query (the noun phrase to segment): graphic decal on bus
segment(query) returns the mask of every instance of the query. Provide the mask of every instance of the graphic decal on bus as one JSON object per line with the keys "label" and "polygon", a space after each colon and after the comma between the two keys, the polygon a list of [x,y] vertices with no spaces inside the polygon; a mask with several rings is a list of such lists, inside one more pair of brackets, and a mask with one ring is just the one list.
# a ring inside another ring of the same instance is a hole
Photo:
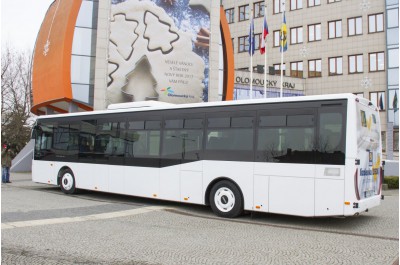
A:
{"label": "graphic decal on bus", "polygon": [[358,170],[357,186],[360,199],[364,199],[378,194],[380,189],[379,188],[381,184],[380,168],[381,164],[381,142],[379,130],[380,126],[374,110],[360,104],[357,104],[358,121],[357,122],[357,144],[358,156],[360,160],[360,164]]}

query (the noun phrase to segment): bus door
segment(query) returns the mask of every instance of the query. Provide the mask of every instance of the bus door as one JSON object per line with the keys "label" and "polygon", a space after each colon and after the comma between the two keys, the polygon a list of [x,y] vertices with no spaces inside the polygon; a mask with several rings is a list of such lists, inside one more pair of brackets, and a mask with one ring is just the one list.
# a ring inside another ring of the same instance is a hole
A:
{"label": "bus door", "polygon": [[125,181],[124,181],[126,193],[146,197],[160,198],[159,194],[160,188],[159,178],[160,166],[160,153],[161,131],[161,117],[157,116],[148,116],[145,120],[140,116],[128,118],[128,121],[126,127],[122,133],[125,138],[125,165],[128,166],[124,168]]}
{"label": "bus door", "polygon": [[32,164],[32,181],[37,182],[52,184],[57,185],[57,178],[55,173],[55,169],[54,162],[55,156],[53,148],[53,139],[55,123],[41,123],[36,125],[34,130],[33,137],[35,137],[34,156],[34,160]]}
{"label": "bus door", "polygon": [[254,209],[262,211],[267,211],[277,213],[307,216],[314,216],[314,186],[315,164],[316,114],[316,109],[307,105],[295,104],[292,108],[284,109],[275,108],[258,112],[258,123],[257,138],[256,161],[254,171]]}
{"label": "bus door", "polygon": [[185,202],[198,203],[203,203],[202,192],[202,160],[203,130],[204,114],[193,114],[189,116],[179,116],[175,115],[170,117],[165,117],[164,122],[164,127],[162,141],[160,179],[160,191],[162,198]]}
{"label": "bus door", "polygon": [[322,103],[318,109],[318,118],[316,150],[315,202],[315,216],[322,216],[343,215],[344,207],[345,167],[346,126],[346,101],[338,101],[334,102]]}
{"label": "bus door", "polygon": [[381,171],[382,157],[379,113],[374,105],[365,105],[361,103],[357,103],[357,158],[356,163],[358,168],[355,176],[356,188],[356,195],[358,200],[362,200],[380,194],[382,182],[383,174]]}

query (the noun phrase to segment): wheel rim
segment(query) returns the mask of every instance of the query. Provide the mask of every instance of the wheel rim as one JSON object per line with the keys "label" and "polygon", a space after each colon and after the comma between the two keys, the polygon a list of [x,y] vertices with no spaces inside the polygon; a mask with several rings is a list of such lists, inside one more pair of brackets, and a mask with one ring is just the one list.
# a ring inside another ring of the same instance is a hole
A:
{"label": "wheel rim", "polygon": [[223,187],[219,189],[218,189],[214,197],[215,204],[218,209],[219,210],[223,212],[227,212],[231,211],[234,207],[235,203],[235,195],[229,188]]}
{"label": "wheel rim", "polygon": [[69,173],[67,173],[63,175],[61,182],[61,184],[65,191],[66,190],[70,190],[73,186],[73,176]]}

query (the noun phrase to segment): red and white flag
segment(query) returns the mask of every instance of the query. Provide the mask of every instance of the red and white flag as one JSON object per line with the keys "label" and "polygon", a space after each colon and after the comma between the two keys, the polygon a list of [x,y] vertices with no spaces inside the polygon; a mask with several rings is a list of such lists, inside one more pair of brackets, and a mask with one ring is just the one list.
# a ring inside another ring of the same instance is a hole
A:
{"label": "red and white flag", "polygon": [[264,54],[266,49],[266,38],[269,32],[268,31],[268,24],[267,26],[266,16],[264,16],[263,31],[262,37],[260,50],[261,54]]}

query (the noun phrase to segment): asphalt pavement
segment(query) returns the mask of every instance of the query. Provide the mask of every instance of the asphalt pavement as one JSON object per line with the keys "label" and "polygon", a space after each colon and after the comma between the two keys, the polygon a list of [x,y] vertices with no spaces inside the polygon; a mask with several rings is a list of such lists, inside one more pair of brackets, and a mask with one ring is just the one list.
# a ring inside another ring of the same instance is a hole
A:
{"label": "asphalt pavement", "polygon": [[33,183],[30,174],[14,174],[11,177],[12,184],[1,184],[2,264],[135,264],[139,265],[168,264],[372,264],[398,264],[399,250],[399,195],[398,190],[385,191],[385,198],[380,206],[358,216],[343,218],[307,218],[261,213],[250,214],[234,219],[224,219],[216,217],[209,207],[176,203],[156,200],[86,191],[70,196],[64,195],[57,187]]}

